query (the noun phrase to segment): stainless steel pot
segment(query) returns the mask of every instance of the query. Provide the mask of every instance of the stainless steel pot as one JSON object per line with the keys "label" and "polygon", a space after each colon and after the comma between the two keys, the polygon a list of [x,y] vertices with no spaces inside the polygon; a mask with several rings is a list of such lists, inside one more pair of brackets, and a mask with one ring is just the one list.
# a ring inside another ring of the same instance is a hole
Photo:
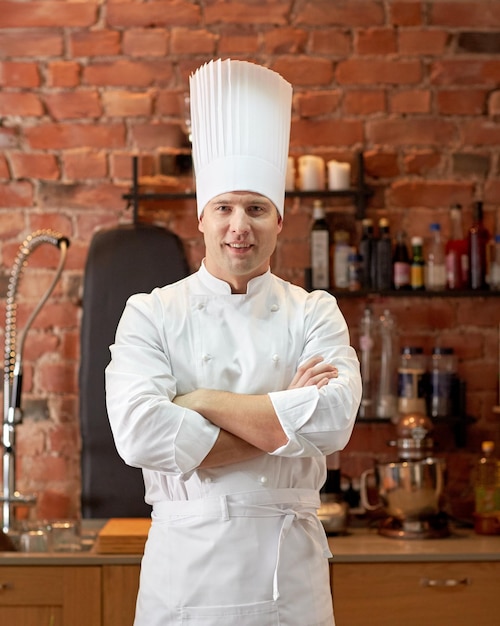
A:
{"label": "stainless steel pot", "polygon": [[[403,520],[408,519],[423,519],[439,513],[444,482],[445,464],[444,460],[436,458],[429,458],[418,461],[393,462],[377,464],[375,468],[366,471],[361,475],[360,493],[362,505],[368,510],[373,510],[384,507],[387,514]],[[373,504],[369,501],[368,492],[368,476],[374,476],[380,502]]]}
{"label": "stainless steel pot", "polygon": [[341,495],[335,494],[321,494],[321,505],[318,511],[318,516],[326,532],[332,534],[341,534],[345,533],[347,529],[349,508],[347,503],[343,499]]}

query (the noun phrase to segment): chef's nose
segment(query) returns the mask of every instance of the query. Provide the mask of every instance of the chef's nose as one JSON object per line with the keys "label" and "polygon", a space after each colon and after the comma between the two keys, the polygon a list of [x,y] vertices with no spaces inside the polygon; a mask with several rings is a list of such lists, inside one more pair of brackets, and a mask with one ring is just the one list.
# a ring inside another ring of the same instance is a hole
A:
{"label": "chef's nose", "polygon": [[243,234],[249,231],[249,219],[247,213],[243,207],[235,207],[231,214],[230,227],[233,233]]}

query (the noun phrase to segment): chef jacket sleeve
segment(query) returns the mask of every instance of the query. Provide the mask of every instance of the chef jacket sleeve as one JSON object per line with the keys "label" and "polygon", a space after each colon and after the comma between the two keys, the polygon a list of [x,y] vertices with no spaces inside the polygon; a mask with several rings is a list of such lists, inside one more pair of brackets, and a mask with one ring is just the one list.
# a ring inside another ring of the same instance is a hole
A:
{"label": "chef jacket sleeve", "polygon": [[314,356],[321,355],[324,359],[337,367],[339,376],[320,389],[315,386],[272,392],[269,395],[281,425],[289,441],[271,454],[292,457],[308,457],[324,455],[343,449],[348,442],[352,432],[361,398],[361,380],[359,363],[356,352],[351,346],[347,325],[334,297],[324,292],[317,291],[309,294],[305,311],[305,331],[304,346],[298,366]]}
{"label": "chef jacket sleeve", "polygon": [[154,470],[168,474],[186,475],[197,467],[215,444],[220,429],[196,412],[175,405],[172,400],[177,394],[176,380],[172,374],[168,350],[158,329],[163,313],[155,300],[143,295],[135,295],[129,299],[117,328],[115,343],[111,347],[111,360],[106,370],[106,400],[109,419],[117,450],[125,462],[131,466]]}

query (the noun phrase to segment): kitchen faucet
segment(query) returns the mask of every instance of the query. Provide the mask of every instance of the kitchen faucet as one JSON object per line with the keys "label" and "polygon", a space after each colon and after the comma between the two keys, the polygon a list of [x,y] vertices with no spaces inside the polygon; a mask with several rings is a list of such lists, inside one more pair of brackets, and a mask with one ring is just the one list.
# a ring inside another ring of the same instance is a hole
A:
{"label": "kitchen faucet", "polygon": [[[14,508],[19,505],[35,505],[36,495],[21,495],[16,489],[15,462],[15,427],[22,422],[21,403],[22,379],[22,359],[24,344],[28,330],[58,281],[64,266],[69,240],[58,232],[47,229],[35,231],[26,238],[20,247],[12,268],[7,290],[5,327],[3,419],[2,437],[3,455],[3,494],[0,494],[0,501],[2,508],[2,532],[8,534],[12,530]],[[31,314],[23,331],[17,340],[16,296],[19,281],[30,254],[43,243],[49,243],[59,248],[61,253],[55,276],[42,298]]]}

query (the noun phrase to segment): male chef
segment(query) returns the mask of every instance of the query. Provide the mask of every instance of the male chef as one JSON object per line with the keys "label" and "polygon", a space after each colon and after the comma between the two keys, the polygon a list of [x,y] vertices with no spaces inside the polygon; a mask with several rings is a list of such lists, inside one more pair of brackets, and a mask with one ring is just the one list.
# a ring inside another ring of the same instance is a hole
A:
{"label": "male chef", "polygon": [[199,225],[207,253],[198,272],[178,282],[129,299],[120,322],[106,372],[108,413],[118,452],[127,464],[143,469],[146,501],[152,506],[152,522],[142,562],[135,626],[332,626],[334,622],[328,571],[329,544],[316,514],[320,504],[319,491],[326,478],[326,455],[344,448],[350,438],[361,395],[359,365],[354,349],[350,346],[347,326],[334,298],[326,292],[308,292],[271,274],[270,259],[282,227],[291,112],[292,87],[277,73],[253,63],[218,59],[199,68],[190,78],[192,138]]}

